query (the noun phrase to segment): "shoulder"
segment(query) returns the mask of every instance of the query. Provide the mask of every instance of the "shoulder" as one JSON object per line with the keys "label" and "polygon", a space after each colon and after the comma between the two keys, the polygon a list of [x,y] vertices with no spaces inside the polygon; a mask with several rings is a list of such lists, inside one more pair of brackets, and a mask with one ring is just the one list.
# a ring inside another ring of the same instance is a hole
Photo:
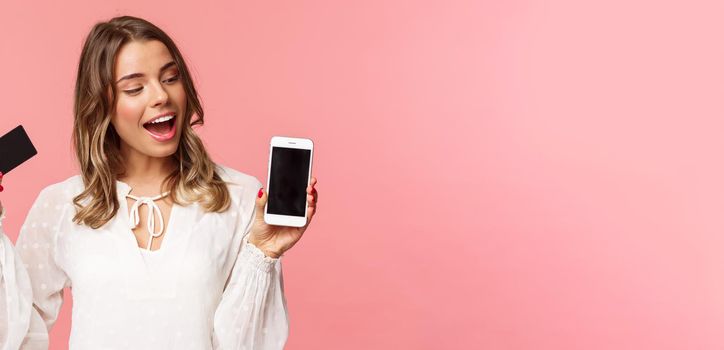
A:
{"label": "shoulder", "polygon": [[73,204],[73,198],[83,191],[84,188],[82,179],[80,175],[75,175],[58,182],[53,183],[41,189],[37,195],[29,211],[27,220],[40,220],[35,217],[40,214],[43,216],[50,213],[57,214]]}
{"label": "shoulder", "polygon": [[262,184],[255,176],[248,174],[244,173],[240,171],[224,165],[216,164],[217,172],[221,178],[231,186],[261,186]]}
{"label": "shoulder", "polygon": [[38,195],[38,200],[58,202],[66,202],[70,201],[84,190],[84,186],[83,181],[80,175],[74,175],[63,180],[49,185],[43,188]]}
{"label": "shoulder", "polygon": [[249,192],[256,196],[256,192],[264,185],[254,176],[221,164],[216,164],[216,168],[217,172],[223,181],[227,183],[227,187],[231,193],[232,197],[238,197],[249,196]]}

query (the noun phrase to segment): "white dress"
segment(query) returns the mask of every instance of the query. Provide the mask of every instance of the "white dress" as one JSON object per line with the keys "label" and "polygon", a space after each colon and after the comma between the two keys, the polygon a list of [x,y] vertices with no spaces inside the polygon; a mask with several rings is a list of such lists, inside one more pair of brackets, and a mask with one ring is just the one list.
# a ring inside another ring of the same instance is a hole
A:
{"label": "white dress", "polygon": [[288,336],[288,313],[283,288],[281,260],[268,257],[247,241],[255,211],[256,194],[263,184],[253,176],[219,165],[219,174],[227,183],[232,199],[231,209],[223,213],[207,213],[196,203],[187,206],[173,205],[162,244],[158,251],[146,252],[140,248],[130,227],[129,211],[125,196],[132,190],[125,182],[116,181],[120,206],[118,214],[104,226],[96,230],[72,222],[75,209],[71,199],[84,189],[79,174],[43,189],[35,201],[22,227],[14,250],[1,228],[3,212],[0,221],[0,349],[48,349],[48,332],[55,322],[63,300],[63,288],[71,286],[73,293],[72,325],[69,343],[70,350],[99,349],[283,349]]}

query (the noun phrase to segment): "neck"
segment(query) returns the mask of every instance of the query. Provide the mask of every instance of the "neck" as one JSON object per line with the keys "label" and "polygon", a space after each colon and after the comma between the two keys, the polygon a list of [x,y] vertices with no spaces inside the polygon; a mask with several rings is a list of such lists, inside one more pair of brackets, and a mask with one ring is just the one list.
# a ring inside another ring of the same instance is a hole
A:
{"label": "neck", "polygon": [[173,156],[161,157],[154,157],[142,154],[134,150],[128,150],[124,151],[122,146],[122,154],[124,161],[125,171],[117,177],[119,180],[127,183],[134,189],[133,193],[160,193],[165,191],[165,189],[161,189],[161,185],[164,179],[174,171],[175,167]]}

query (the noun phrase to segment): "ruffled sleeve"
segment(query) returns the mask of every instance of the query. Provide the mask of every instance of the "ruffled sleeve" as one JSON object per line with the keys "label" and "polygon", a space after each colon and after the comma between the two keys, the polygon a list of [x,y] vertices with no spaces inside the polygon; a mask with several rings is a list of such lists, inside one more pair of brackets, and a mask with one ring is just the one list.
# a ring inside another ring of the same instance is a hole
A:
{"label": "ruffled sleeve", "polygon": [[66,274],[58,265],[56,257],[56,244],[58,232],[62,218],[63,205],[62,191],[58,191],[58,187],[46,187],[38,196],[32,206],[21,228],[16,245],[16,251],[23,262],[28,275],[32,292],[32,305],[28,330],[22,345],[20,349],[48,349],[48,333],[56,321],[63,301],[63,289],[70,286],[70,281]]}
{"label": "ruffled sleeve", "polygon": [[250,349],[283,349],[289,334],[289,324],[286,300],[284,295],[281,258],[270,258],[247,240],[256,210],[256,194],[262,185],[257,179],[254,185],[244,190],[237,213],[237,223],[235,235],[242,237],[241,246],[214,317],[213,345],[215,349],[231,350]]}
{"label": "ruffled sleeve", "polygon": [[19,349],[27,333],[31,316],[32,302],[32,295],[29,278],[23,264],[9,239],[6,235],[2,226],[2,221],[5,216],[5,208],[0,214],[0,350],[15,350]]}

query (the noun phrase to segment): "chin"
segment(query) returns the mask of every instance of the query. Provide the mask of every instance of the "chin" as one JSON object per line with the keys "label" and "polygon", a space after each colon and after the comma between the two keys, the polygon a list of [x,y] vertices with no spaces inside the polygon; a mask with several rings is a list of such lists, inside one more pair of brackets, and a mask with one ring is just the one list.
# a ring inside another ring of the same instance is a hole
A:
{"label": "chin", "polygon": [[149,156],[157,158],[163,158],[168,157],[174,155],[177,151],[179,143],[177,142],[172,143],[165,145],[153,145],[146,148],[146,152],[143,152]]}
{"label": "chin", "polygon": [[167,150],[163,150],[158,153],[158,157],[167,157],[172,156],[177,152],[178,146],[177,144],[176,146],[172,148]]}

